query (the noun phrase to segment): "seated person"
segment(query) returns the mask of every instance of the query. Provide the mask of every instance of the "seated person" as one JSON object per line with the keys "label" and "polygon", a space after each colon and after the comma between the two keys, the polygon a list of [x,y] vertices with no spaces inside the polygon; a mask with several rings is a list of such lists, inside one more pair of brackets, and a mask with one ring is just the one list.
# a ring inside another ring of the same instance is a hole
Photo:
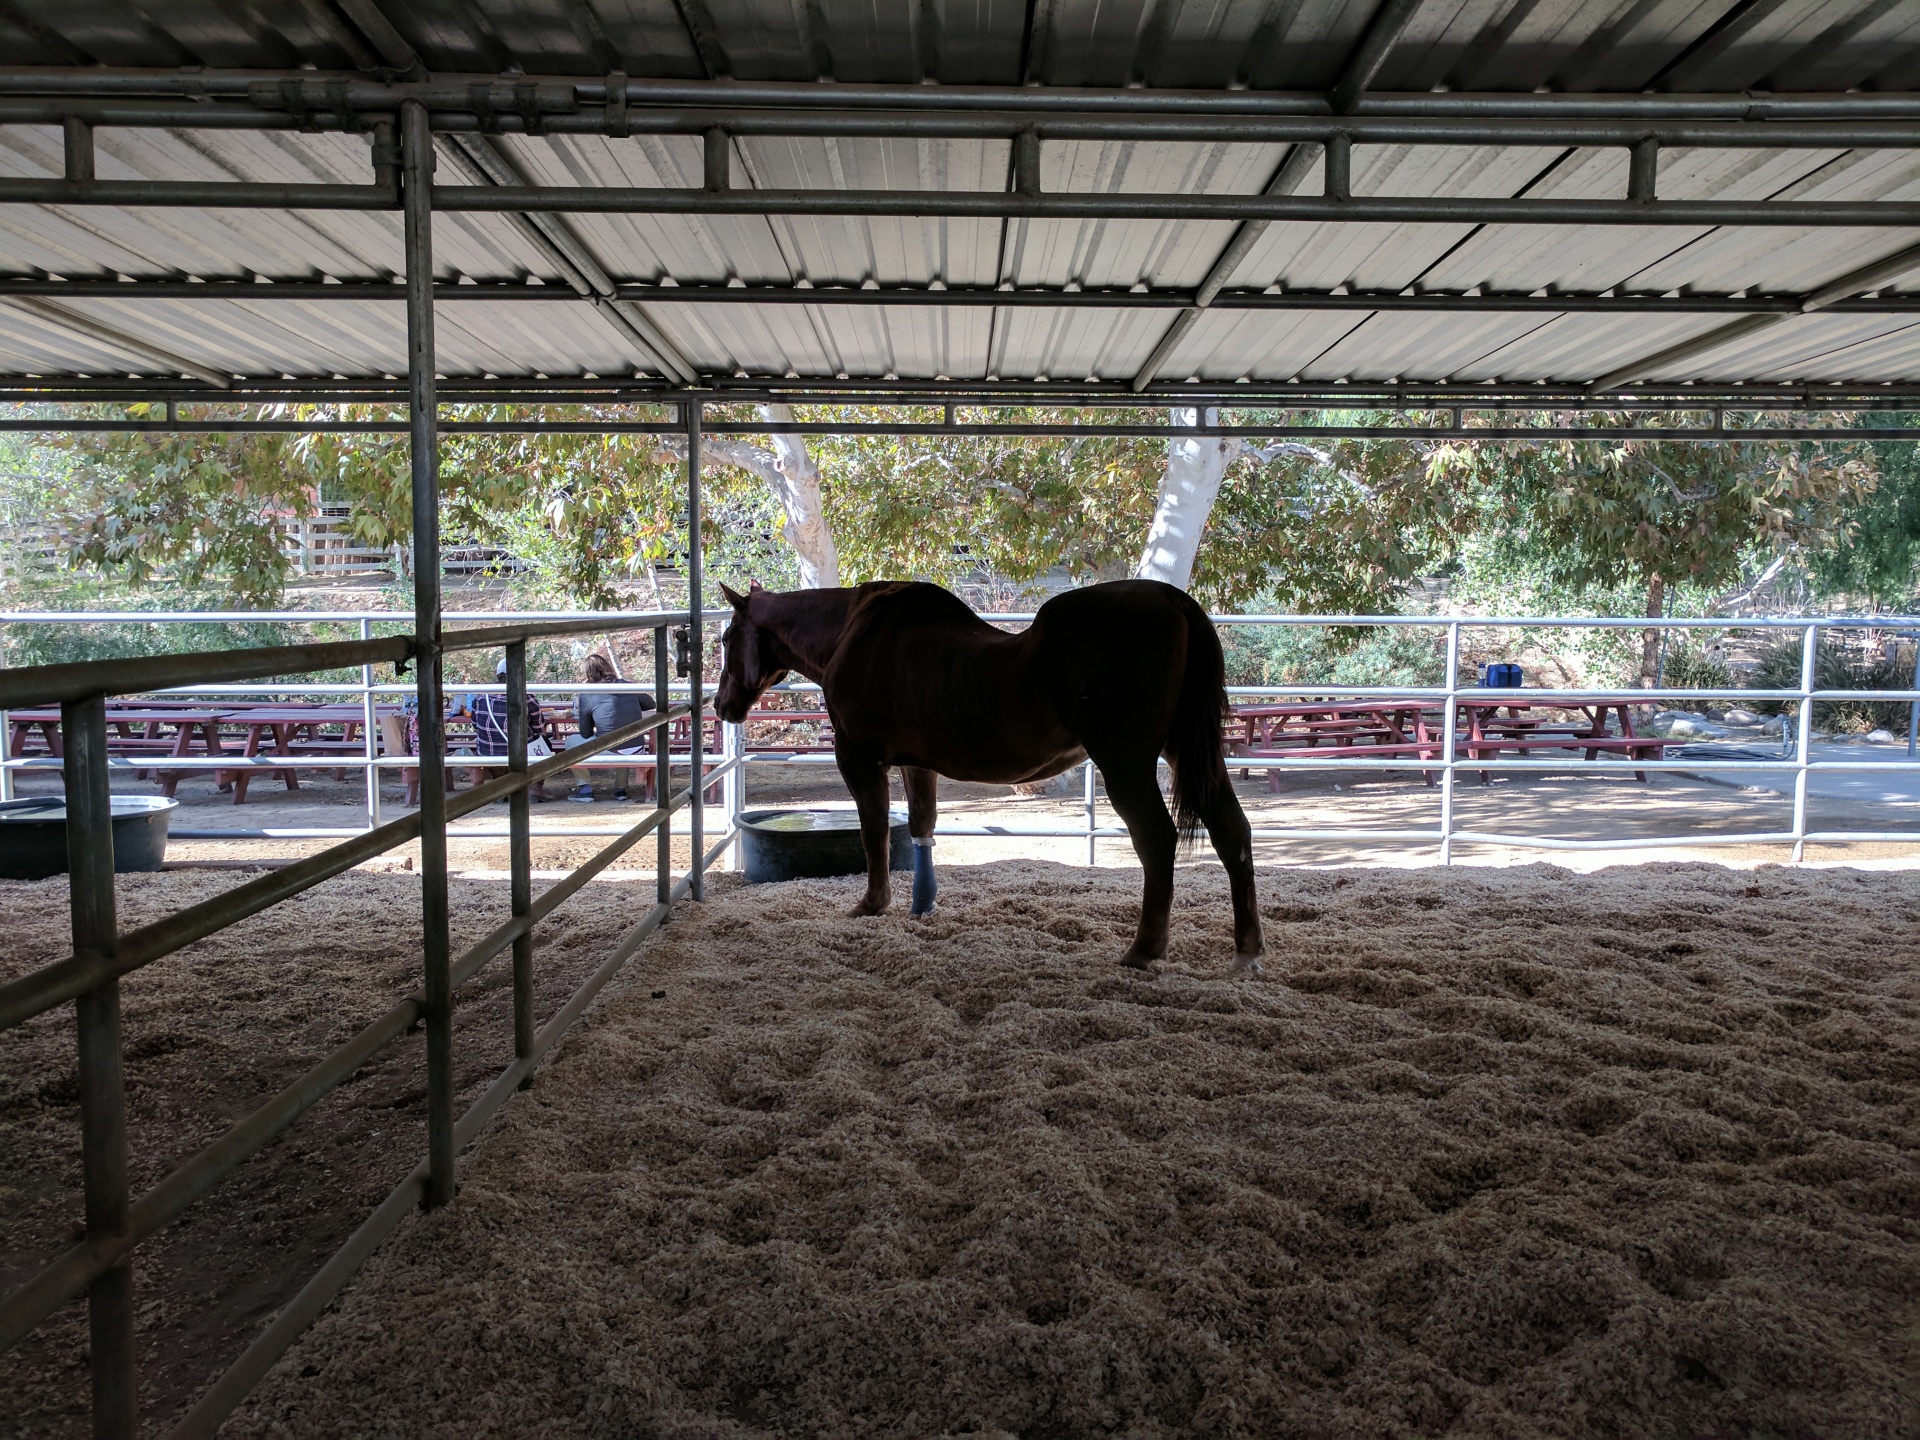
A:
{"label": "seated person", "polygon": [[[505,694],[488,694],[460,695],[453,708],[453,714],[468,714],[474,726],[476,744],[472,753],[482,756],[506,756],[508,752],[508,708]],[[538,700],[530,694],[527,699],[529,740],[542,736],[543,716]],[[476,766],[471,783],[477,784],[501,772],[490,769],[484,776]],[[537,782],[531,789],[532,799],[546,800],[543,782]],[[503,658],[496,667],[496,677],[504,683],[507,667]]]}
{"label": "seated person", "polygon": [[[595,736],[633,724],[657,706],[652,694],[628,692],[583,691],[577,694],[575,706],[579,734],[567,740],[569,749]],[[584,678],[587,684],[618,683],[611,660],[595,652],[585,660]],[[586,768],[574,771],[579,782],[569,799],[581,803],[593,803],[593,788]],[[626,801],[629,771],[625,768],[614,771],[616,786],[613,797],[616,801]],[[635,753],[641,746],[637,743],[620,753]]]}

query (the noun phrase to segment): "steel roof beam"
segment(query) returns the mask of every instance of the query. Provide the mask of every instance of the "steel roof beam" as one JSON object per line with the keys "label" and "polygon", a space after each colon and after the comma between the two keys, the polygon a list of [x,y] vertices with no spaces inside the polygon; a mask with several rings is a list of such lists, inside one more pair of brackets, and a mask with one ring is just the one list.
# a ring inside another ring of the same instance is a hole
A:
{"label": "steel roof beam", "polygon": [[[716,405],[807,404],[964,405],[1108,409],[1204,404],[1227,410],[1262,408],[1381,410],[1458,407],[1468,411],[1702,411],[1714,409],[1775,412],[1920,409],[1920,381],[1873,384],[1645,382],[1626,393],[1599,395],[1581,382],[1500,381],[1479,383],[1279,381],[1161,383],[1143,397],[1121,381],[1098,382],[855,378],[847,380],[715,376],[696,392],[658,380],[619,377],[451,377],[440,383],[441,405],[482,404],[674,404],[689,393]],[[225,393],[174,377],[0,376],[0,402],[15,404],[189,402],[224,406],[277,403],[405,405],[405,378],[237,377]]]}
{"label": "steel roof beam", "polygon": [[[1154,116],[1173,114],[1243,117],[1338,116],[1329,93],[1314,91],[1206,90],[1136,87],[901,85],[837,83],[629,78],[625,86],[629,106],[898,110],[940,114],[1001,110],[1035,114],[1073,112]],[[1920,115],[1920,92],[1671,94],[1627,93],[1369,92],[1360,97],[1350,118],[1407,116],[1772,122],[1826,119],[1913,118]],[[430,82],[390,84],[357,71],[76,67],[0,67],[0,93],[18,95],[175,96],[197,100],[247,99],[256,85],[276,90],[284,80],[318,85],[346,83],[356,108],[389,109],[408,99],[450,98],[451,107],[473,85],[537,83],[543,94],[565,95],[568,105],[598,105],[606,99],[606,75],[563,77],[438,72]]]}
{"label": "steel roof beam", "polygon": [[157,365],[178,374],[190,375],[212,386],[225,389],[232,385],[232,377],[88,315],[41,298],[15,297],[11,304],[48,324],[95,340],[152,365]]}
{"label": "steel roof beam", "polygon": [[[1261,290],[1215,291],[1207,304],[1220,310],[1592,314],[1743,315],[1804,313],[1811,297],[1791,294],[1505,293]],[[1006,291],[984,286],[951,288],[693,284],[665,285],[614,283],[611,298],[645,304],[889,306],[987,308],[1186,310],[1195,306],[1199,291],[1035,288]],[[103,298],[134,301],[311,302],[400,303],[404,287],[388,281],[107,280],[101,279],[50,280],[0,277],[0,297],[29,296],[55,300]],[[596,297],[569,284],[441,283],[435,285],[435,302],[571,303]],[[1853,314],[1899,314],[1920,311],[1920,293],[1906,292],[1832,301],[1815,307]]]}
{"label": "steel roof beam", "polygon": [[1803,299],[1797,312],[1751,316],[1659,350],[1607,372],[1591,383],[1596,391],[1617,386],[1649,371],[1702,355],[1782,322],[1796,313],[1812,313],[1831,308],[1852,296],[1920,269],[1920,245],[1911,245],[1835,279]]}
{"label": "steel roof beam", "polygon": [[[578,213],[720,215],[792,215],[1149,220],[1251,220],[1320,223],[1582,225],[1867,228],[1920,227],[1920,203],[1905,201],[1860,202],[1549,199],[1487,197],[1309,196],[1032,191],[786,190],[569,186],[434,186],[435,210],[472,213]],[[0,179],[0,203],[214,208],[364,210],[394,208],[393,190],[379,185]]]}
{"label": "steel roof beam", "polygon": [[[1714,425],[1664,426],[1614,422],[1588,425],[1397,423],[1374,425],[1325,425],[1291,421],[1186,427],[1089,421],[1052,423],[889,422],[857,423],[826,421],[767,426],[715,422],[702,427],[709,436],[819,435],[824,436],[1063,438],[1103,437],[1145,439],[1185,438],[1452,439],[1496,440],[1627,439],[1686,440],[1705,443],[1828,439],[1914,441],[1917,431],[1909,427],[1826,425],[1772,425],[1758,429]],[[405,421],[353,422],[283,419],[256,421],[214,420],[140,421],[85,418],[40,421],[0,419],[0,433],[331,434],[404,434],[409,429]],[[677,435],[682,426],[608,420],[552,421],[532,418],[497,422],[440,421],[438,434]]]}
{"label": "steel roof beam", "polygon": [[[1134,390],[1143,390],[1157,378],[1164,364],[1215,299],[1269,225],[1267,221],[1243,221],[1196,291],[1192,306],[1175,319],[1133,377]],[[1305,141],[1294,146],[1263,193],[1272,196],[1291,195],[1315,168],[1324,151],[1324,146]]]}
{"label": "steel roof beam", "polygon": [[373,0],[334,0],[356,28],[375,49],[386,64],[402,74],[425,74],[425,69],[417,54]]}
{"label": "steel roof beam", "polygon": [[420,92],[440,132],[694,135],[718,128],[735,135],[765,137],[1007,139],[1030,134],[1041,141],[1320,144],[1344,134],[1355,144],[1569,146],[1629,148],[1648,141],[1667,148],[1764,149],[1908,149],[1920,143],[1920,105],[1902,114],[1867,114],[1844,118],[1616,118],[1455,114],[1417,108],[1391,115],[1269,114],[1055,111],[1036,117],[1017,108],[948,110],[664,105],[580,106],[568,86],[556,82],[497,78],[469,86],[390,86],[364,81],[255,82],[250,103],[76,94],[0,98],[0,123],[57,124],[68,118],[125,127],[289,129],[359,132]]}
{"label": "steel roof beam", "polygon": [[1358,108],[1364,93],[1419,8],[1421,0],[1384,0],[1370,21],[1362,40],[1348,61],[1328,97],[1335,114],[1352,115]]}
{"label": "steel roof beam", "polygon": [[[621,336],[637,348],[644,364],[664,370],[674,380],[691,382],[697,379],[697,370],[636,302],[618,297],[614,282],[566,220],[557,214],[513,214],[512,219],[524,237],[559,272],[574,291],[595,306]],[[447,152],[479,183],[485,185],[524,185],[528,177],[512,156],[486,138],[451,138]]]}

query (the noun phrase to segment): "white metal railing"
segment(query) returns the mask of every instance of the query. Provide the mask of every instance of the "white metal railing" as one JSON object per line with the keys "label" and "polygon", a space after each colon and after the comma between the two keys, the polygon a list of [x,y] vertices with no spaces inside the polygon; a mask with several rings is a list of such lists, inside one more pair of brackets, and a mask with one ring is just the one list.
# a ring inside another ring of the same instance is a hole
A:
{"label": "white metal railing", "polygon": [[[1807,823],[1808,777],[1826,772],[1919,772],[1911,740],[1920,727],[1920,679],[1904,690],[1819,689],[1813,682],[1821,632],[1864,631],[1920,637],[1920,617],[1689,618],[1215,615],[1222,626],[1408,628],[1444,631],[1444,679],[1439,685],[1394,686],[1324,682],[1229,686],[1230,697],[1417,701],[1442,708],[1441,733],[1431,757],[1230,756],[1232,768],[1261,771],[1417,771],[1438,776],[1436,824],[1390,828],[1256,828],[1254,838],[1273,841],[1366,841],[1435,847],[1440,863],[1451,863],[1457,844],[1573,851],[1701,846],[1790,845],[1797,861],[1810,843],[1920,844],[1920,822],[1913,831],[1812,831]],[[1514,704],[1632,702],[1780,702],[1796,708],[1793,736],[1773,758],[1623,758],[1619,763],[1631,771],[1731,775],[1793,770],[1791,827],[1768,831],[1592,838],[1500,834],[1463,828],[1454,820],[1457,773],[1567,774],[1587,761],[1461,755],[1457,702],[1496,694]],[[1648,629],[1795,633],[1801,645],[1800,685],[1788,689],[1702,688],[1519,687],[1495,692],[1461,680],[1462,635],[1473,630]],[[412,697],[410,681],[378,681],[368,665],[354,684],[207,685],[164,692],[174,696],[281,695],[352,697],[363,705],[364,755],[125,758],[111,762],[120,770],[362,769],[366,777],[365,824],[354,828],[180,828],[181,838],[333,838],[353,835],[382,822],[379,773],[409,767],[412,756],[381,754],[376,707],[381,696]],[[1813,702],[1844,699],[1909,704],[1909,758],[1816,760],[1811,755]],[[132,612],[0,612],[0,624],[353,623],[363,639],[379,624],[410,626],[409,613],[364,611]],[[940,825],[945,835],[1083,839],[1093,864],[1098,840],[1125,837],[1124,826],[1101,822],[1096,767],[1082,766],[1079,824]],[[720,760],[739,760],[721,780],[730,829],[748,804],[747,766],[834,764],[832,755],[747,750],[739,727],[722,726]],[[596,612],[487,612],[449,613],[450,623],[593,619]],[[0,798],[12,798],[17,773],[59,767],[57,758],[8,756],[0,765]],[[562,826],[538,829],[538,836],[585,836],[621,833],[604,827]],[[573,694],[586,687],[580,681],[528,684],[529,694]],[[451,767],[488,768],[506,764],[502,757],[449,755]],[[646,682],[595,682],[595,691],[652,691]],[[502,685],[447,683],[453,693],[501,693]],[[1030,622],[1031,613],[990,613],[982,618],[1001,625]],[[455,832],[475,838],[504,838],[506,829],[487,825]],[[818,687],[798,682],[789,688],[804,692]],[[0,734],[11,731],[0,711]]]}

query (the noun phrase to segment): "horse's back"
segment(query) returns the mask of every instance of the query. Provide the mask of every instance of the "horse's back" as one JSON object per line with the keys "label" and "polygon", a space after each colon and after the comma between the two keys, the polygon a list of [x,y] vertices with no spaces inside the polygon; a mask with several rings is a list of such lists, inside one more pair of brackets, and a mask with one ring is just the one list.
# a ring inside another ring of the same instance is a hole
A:
{"label": "horse's back", "polygon": [[1056,708],[1076,733],[1096,737],[1105,732],[1160,736],[1173,715],[1184,670],[1191,621],[1198,607],[1178,588],[1153,580],[1122,580],[1062,592],[1040,608],[1033,626],[1038,659],[1049,678]]}

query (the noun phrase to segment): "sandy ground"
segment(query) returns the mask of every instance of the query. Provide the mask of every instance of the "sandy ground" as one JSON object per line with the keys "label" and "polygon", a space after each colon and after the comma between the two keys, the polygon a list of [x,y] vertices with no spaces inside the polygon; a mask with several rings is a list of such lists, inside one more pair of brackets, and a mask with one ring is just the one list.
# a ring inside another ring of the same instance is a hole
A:
{"label": "sandy ground", "polygon": [[[349,874],[122,980],[131,1171],[137,1194],[419,984],[419,884],[411,875]],[[236,1356],[270,1314],[300,1288],[423,1154],[424,1039],[404,1036],[136,1255],[142,1410],[152,1434]],[[0,1035],[0,1289],[11,1288],[77,1238],[81,1206],[74,1007],[66,1006]],[[36,1440],[88,1434],[85,1307],[73,1303],[0,1360],[0,1435]],[[557,1008],[653,899],[651,882],[591,884],[540,931],[535,1006],[542,1017]],[[510,969],[500,960],[461,991],[456,1018],[456,1079],[463,1107],[511,1060]],[[5,980],[69,953],[65,877],[31,884],[0,882],[0,922],[8,935],[0,975]],[[189,871],[118,877],[121,926],[142,924],[251,877],[246,873]],[[475,939],[507,914],[506,884],[456,880],[452,894],[455,941]]]}
{"label": "sandy ground", "polygon": [[1910,1436],[1920,1430],[1914,1359],[1920,1312],[1915,1084],[1920,1077],[1920,876],[1717,868],[1263,871],[1272,965],[1262,980],[1228,981],[1224,883],[1212,867],[1182,873],[1170,963],[1151,979],[1112,967],[1132,922],[1135,877],[1024,862],[948,871],[936,918],[844,920],[852,882],[730,889],[665,931],[466,1159],[457,1204],[406,1224],[223,1433],[236,1436],[660,1435]]}

